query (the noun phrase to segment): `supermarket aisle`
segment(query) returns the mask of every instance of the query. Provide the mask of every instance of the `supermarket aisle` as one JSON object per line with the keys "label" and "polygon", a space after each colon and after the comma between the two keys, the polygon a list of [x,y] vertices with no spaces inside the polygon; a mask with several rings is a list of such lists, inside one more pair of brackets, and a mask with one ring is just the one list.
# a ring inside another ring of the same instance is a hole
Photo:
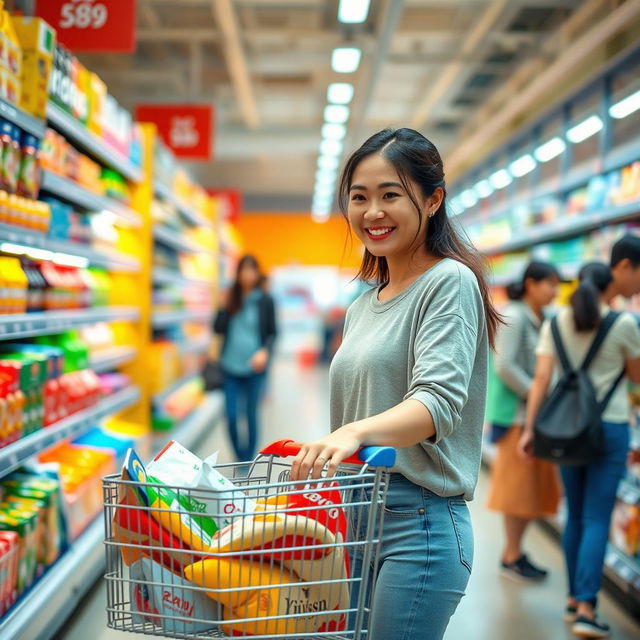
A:
{"label": "supermarket aisle", "polygon": [[[499,577],[497,570],[497,560],[500,550],[499,517],[484,510],[486,479],[483,475],[472,508],[476,539],[476,555],[473,573],[468,592],[450,625],[446,640],[566,640],[573,638],[562,621],[562,610],[564,599],[564,579],[560,548],[541,531],[532,530],[528,545],[537,561],[553,570],[546,584],[524,587]],[[327,374],[325,370],[300,370],[294,363],[278,362],[273,370],[264,413],[265,431],[262,442],[283,438],[311,438],[322,433],[328,425]],[[58,636],[59,640],[115,640],[140,636],[111,631],[105,628],[105,588],[100,582]],[[607,596],[602,599],[601,614],[612,626],[614,640],[631,640],[640,636],[640,627]],[[222,427],[218,425],[199,447],[199,452],[204,455],[220,449],[222,459],[230,460],[230,448]]]}

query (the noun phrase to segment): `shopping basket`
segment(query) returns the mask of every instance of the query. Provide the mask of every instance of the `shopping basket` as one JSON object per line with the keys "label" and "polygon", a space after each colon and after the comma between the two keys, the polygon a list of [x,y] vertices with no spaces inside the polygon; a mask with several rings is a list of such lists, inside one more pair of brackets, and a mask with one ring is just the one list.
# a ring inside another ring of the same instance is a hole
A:
{"label": "shopping basket", "polygon": [[[192,506],[209,502],[209,514],[219,497],[214,489],[196,489],[122,480],[120,476],[107,476],[102,483],[104,489],[107,604],[108,628],[172,638],[243,638],[255,640],[274,638],[358,639],[367,637],[367,624],[378,563],[389,470],[395,463],[395,450],[387,447],[365,447],[341,465],[335,477],[293,483],[290,478],[291,458],[299,452],[301,444],[286,440],[265,447],[253,462],[214,465],[217,471],[233,482],[234,506],[230,513],[227,506],[214,514],[220,527],[205,549],[195,524],[203,511]],[[168,507],[158,502],[146,506],[127,498],[143,487],[157,492],[169,490],[178,498]]]}

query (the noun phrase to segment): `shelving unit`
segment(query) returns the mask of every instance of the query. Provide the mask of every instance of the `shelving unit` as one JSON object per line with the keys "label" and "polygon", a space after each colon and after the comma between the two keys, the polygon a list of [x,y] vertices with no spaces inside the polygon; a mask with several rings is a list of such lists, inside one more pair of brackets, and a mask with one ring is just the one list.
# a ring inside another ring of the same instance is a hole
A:
{"label": "shelving unit", "polygon": [[32,457],[64,439],[76,437],[93,427],[97,422],[106,417],[130,406],[139,400],[140,393],[137,387],[132,386],[104,398],[94,406],[74,414],[52,425],[23,438],[0,450],[0,477],[3,477]]}
{"label": "shelving unit", "polygon": [[45,122],[30,115],[19,108],[0,98],[0,117],[8,121],[17,126],[24,131],[40,139],[44,136],[46,126]]}
{"label": "shelving unit", "polygon": [[49,103],[47,110],[47,118],[49,123],[69,140],[97,159],[103,164],[119,172],[126,178],[134,182],[141,182],[143,173],[131,161],[91,132],[80,122],[53,103]]}
{"label": "shelving unit", "polygon": [[164,225],[155,225],[153,232],[155,240],[179,252],[193,253],[196,254],[209,252],[204,248],[200,247],[193,243],[182,237],[179,232]]}
{"label": "shelving unit", "polygon": [[41,191],[47,192],[76,206],[92,211],[101,211],[106,210],[110,211],[119,217],[128,225],[139,227],[141,223],[139,214],[117,200],[94,193],[83,186],[69,179],[48,171],[43,171],[41,187]]}
{"label": "shelving unit", "polygon": [[170,187],[160,180],[154,180],[154,191],[157,196],[168,202],[172,203],[184,218],[193,225],[211,227],[212,223],[206,219],[186,204],[180,201],[174,194]]}
{"label": "shelving unit", "polygon": [[139,319],[139,310],[134,307],[98,307],[93,308],[63,311],[55,311],[21,314],[0,315],[0,340],[5,340],[60,333],[70,329],[100,322],[133,321]]}
{"label": "shelving unit", "polygon": [[160,329],[187,322],[211,322],[212,318],[212,311],[195,311],[183,310],[181,311],[168,311],[154,312],[152,316],[152,325],[154,329]]}
{"label": "shelving unit", "polygon": [[[7,640],[16,640],[27,637],[48,640],[55,635],[73,609],[104,571],[105,559],[103,547],[104,531],[104,520],[101,513],[74,542],[71,546],[0,621],[0,637]],[[222,413],[223,402],[220,394],[207,394],[198,408],[176,427],[171,437],[192,450],[203,437],[211,432],[211,428],[219,419]],[[158,445],[158,449],[166,444],[167,434],[162,434],[162,440]]]}
{"label": "shelving unit", "polygon": [[184,276],[176,270],[166,268],[156,267],[152,271],[152,276],[154,284],[173,284],[179,286],[211,286],[210,281],[199,279],[191,279]]}
{"label": "shelving unit", "polygon": [[181,354],[204,353],[208,350],[211,342],[211,340],[208,336],[202,339],[185,342],[179,344],[179,350]]}
{"label": "shelving unit", "polygon": [[154,404],[161,404],[168,398],[181,388],[198,378],[199,374],[188,374],[181,377],[161,392],[154,395],[152,400]]}
{"label": "shelving unit", "polygon": [[138,349],[131,346],[117,346],[90,358],[90,368],[96,372],[101,373],[113,370],[132,361],[138,355]]}
{"label": "shelving unit", "polygon": [[0,223],[0,243],[6,242],[48,251],[55,253],[61,253],[86,258],[91,265],[105,268],[115,272],[127,272],[134,273],[140,270],[140,261],[133,257],[116,251],[108,251],[94,249],[93,247],[76,242],[61,240],[49,237],[45,234],[21,229]]}

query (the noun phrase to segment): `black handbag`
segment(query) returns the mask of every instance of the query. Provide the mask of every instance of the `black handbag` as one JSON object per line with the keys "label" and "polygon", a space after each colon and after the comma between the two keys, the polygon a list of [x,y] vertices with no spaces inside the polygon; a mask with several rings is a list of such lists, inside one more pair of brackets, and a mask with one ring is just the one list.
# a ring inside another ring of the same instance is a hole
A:
{"label": "black handbag", "polygon": [[207,360],[207,361],[202,371],[202,375],[204,382],[205,391],[213,391],[221,389],[223,387],[224,375],[219,362],[214,360]]}
{"label": "black handbag", "polygon": [[551,322],[551,329],[558,356],[564,372],[552,392],[543,403],[534,426],[533,452],[536,457],[565,465],[585,465],[596,461],[603,455],[603,439],[602,414],[625,374],[624,369],[620,374],[602,400],[598,402],[595,390],[587,373],[588,369],[619,314],[611,311],[602,321],[582,365],[576,370],[572,369],[562,342],[556,317]]}

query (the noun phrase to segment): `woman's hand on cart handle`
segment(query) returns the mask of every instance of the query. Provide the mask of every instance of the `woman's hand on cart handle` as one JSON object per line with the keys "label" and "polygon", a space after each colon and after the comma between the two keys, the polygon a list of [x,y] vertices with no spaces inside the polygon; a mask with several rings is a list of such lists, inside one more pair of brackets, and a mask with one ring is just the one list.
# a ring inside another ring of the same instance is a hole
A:
{"label": "woman's hand on cart handle", "polygon": [[345,425],[331,434],[319,440],[302,445],[301,449],[292,462],[291,469],[291,481],[305,481],[310,478],[319,479],[325,467],[327,468],[326,477],[334,476],[340,464],[345,460],[354,455],[363,444],[359,438],[355,429],[351,429],[349,425]]}

